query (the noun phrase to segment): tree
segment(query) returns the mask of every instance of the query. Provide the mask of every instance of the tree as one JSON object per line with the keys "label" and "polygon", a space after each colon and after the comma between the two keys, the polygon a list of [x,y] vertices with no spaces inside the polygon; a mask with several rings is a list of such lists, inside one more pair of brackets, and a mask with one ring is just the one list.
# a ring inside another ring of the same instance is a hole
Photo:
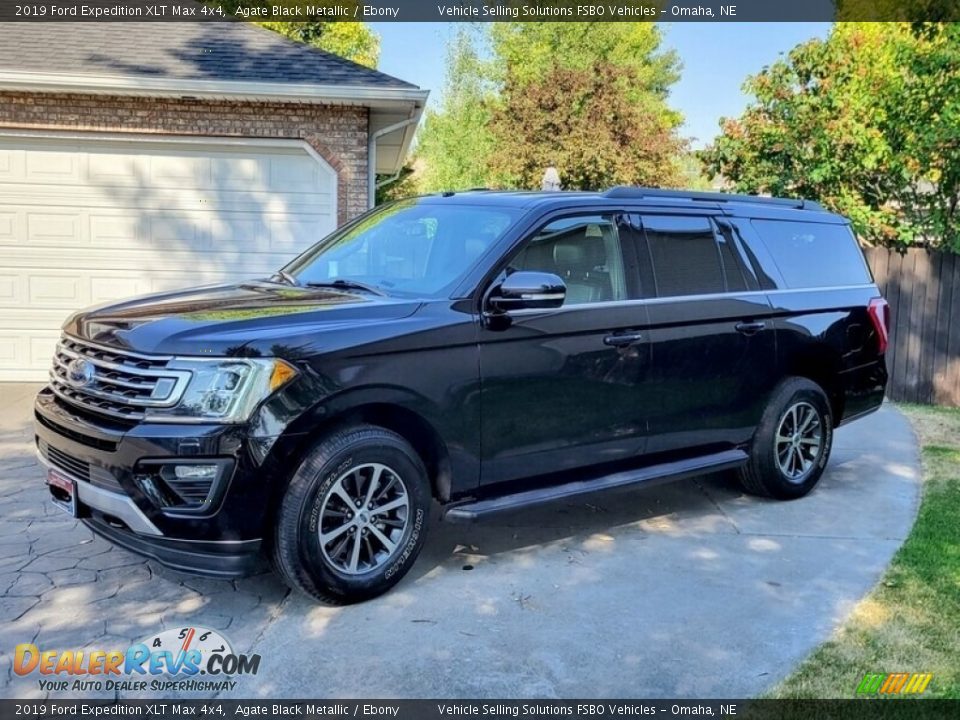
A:
{"label": "tree", "polygon": [[[682,117],[665,104],[669,88],[678,78],[679,64],[674,53],[660,51],[661,32],[653,23],[553,23],[497,22],[472,33],[460,32],[451,44],[447,83],[440,108],[428,114],[419,137],[418,155],[425,164],[420,186],[424,191],[510,185],[539,186],[539,178],[551,157],[558,162],[566,158],[564,184],[598,182],[613,177],[675,178],[673,160],[668,158],[658,174],[640,167],[629,173],[610,147],[611,137],[636,137],[635,128],[650,128],[653,138],[665,140],[663,158],[680,147],[674,135]],[[543,80],[556,71],[568,89],[582,91],[593,88],[618,109],[605,114],[582,96],[574,112],[567,113],[562,100]],[[562,127],[546,138],[527,133],[530,127],[549,125],[542,108],[554,106],[578,127],[579,137],[557,145],[558,138],[566,132]],[[646,163],[648,146],[616,150],[623,157]],[[606,68],[600,77],[607,85],[601,89],[588,75],[597,67]],[[529,87],[541,105],[539,109],[524,96]],[[604,157],[586,152],[592,144],[604,148]],[[598,126],[585,123],[585,116],[601,122]],[[537,113],[530,119],[516,113]]]}
{"label": "tree", "polygon": [[827,40],[814,40],[797,46],[785,58],[746,80],[745,89],[755,97],[740,118],[721,120],[722,134],[701,155],[711,175],[726,177],[740,191],[811,197],[850,217],[859,235],[868,242],[900,247],[919,242],[960,251],[960,217],[957,206],[960,195],[960,29],[955,25],[888,23],[837,23]]}
{"label": "tree", "polygon": [[679,79],[680,64],[675,51],[661,51],[662,35],[660,28],[655,23],[581,22],[497,22],[491,29],[491,45],[501,83],[511,82],[519,87],[538,80],[555,67],[587,71],[599,61],[631,72],[636,85],[627,90],[636,96],[649,93],[663,100],[667,96],[670,86]]}
{"label": "tree", "polygon": [[[411,197],[417,195],[420,191],[418,185],[418,173],[422,172],[421,163],[415,164],[408,161],[400,170],[395,177],[390,175],[377,175],[378,186],[375,192],[375,204],[380,205],[387,202]],[[382,185],[378,184],[382,181],[386,182]]]}
{"label": "tree", "polygon": [[266,21],[259,24],[288,38],[309,44],[362,65],[373,68],[377,67],[380,51],[380,38],[364,22],[331,22],[315,21],[293,22],[274,22]]}
{"label": "tree", "polygon": [[[281,22],[271,20],[251,21],[290,39],[305,43],[368,67],[376,67],[379,59],[380,47],[380,38],[364,22],[333,22],[322,20],[323,16],[315,12],[304,21]],[[239,15],[243,9],[265,9],[269,12],[276,7],[297,7],[302,13],[306,8],[301,0],[208,0],[233,15]],[[326,4],[323,0],[319,0],[316,5],[321,8]]]}
{"label": "tree", "polygon": [[494,114],[491,125],[496,148],[491,158],[491,170],[508,184],[525,188],[539,188],[544,168],[549,164],[556,165],[565,189],[595,190],[621,184],[667,186],[680,184],[679,168],[676,161],[682,147],[670,123],[656,107],[631,100],[624,89],[638,82],[632,68],[618,67],[609,62],[598,62],[583,69],[555,67],[539,80],[510,82],[505,89],[503,103]]}
{"label": "tree", "polygon": [[448,48],[447,76],[440,106],[435,110],[428,110],[419,135],[416,156],[423,168],[418,181],[421,191],[456,190],[485,186],[489,180],[488,159],[494,143],[489,127],[494,90],[489,78],[490,74],[488,63],[481,58],[476,36],[465,30],[459,30]]}

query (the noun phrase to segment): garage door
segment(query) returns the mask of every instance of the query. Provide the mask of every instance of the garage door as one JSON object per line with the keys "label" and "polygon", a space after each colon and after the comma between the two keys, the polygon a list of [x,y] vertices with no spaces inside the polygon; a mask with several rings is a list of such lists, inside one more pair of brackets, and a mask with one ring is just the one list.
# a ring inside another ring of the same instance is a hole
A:
{"label": "garage door", "polygon": [[248,142],[129,139],[95,137],[54,138],[0,134],[0,380],[44,380],[61,324],[72,311],[94,304],[145,293],[270,274],[297,253],[331,231],[336,226],[336,173],[300,141]]}

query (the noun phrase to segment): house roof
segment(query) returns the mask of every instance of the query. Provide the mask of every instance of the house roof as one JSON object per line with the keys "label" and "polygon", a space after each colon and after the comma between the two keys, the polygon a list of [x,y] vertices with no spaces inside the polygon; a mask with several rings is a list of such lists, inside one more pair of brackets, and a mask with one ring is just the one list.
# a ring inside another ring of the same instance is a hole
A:
{"label": "house roof", "polygon": [[241,21],[203,22],[99,22],[0,23],[0,69],[13,71],[78,74],[140,78],[336,85],[357,85],[386,88],[416,88],[412,84],[313,47],[289,40],[269,30]]}
{"label": "house roof", "polygon": [[241,100],[363,105],[371,109],[370,133],[410,119],[414,121],[382,137],[377,148],[377,172],[393,172],[401,166],[429,92],[410,83],[312,47],[285,38],[269,30],[241,21],[178,22],[94,22],[0,23],[0,89],[39,92],[67,92],[176,97],[186,96]]}

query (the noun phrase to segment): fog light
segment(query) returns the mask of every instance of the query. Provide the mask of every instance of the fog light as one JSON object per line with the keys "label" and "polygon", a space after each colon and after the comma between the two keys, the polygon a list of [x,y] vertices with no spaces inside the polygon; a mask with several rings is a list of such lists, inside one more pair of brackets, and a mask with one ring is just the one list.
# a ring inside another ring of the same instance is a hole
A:
{"label": "fog light", "polygon": [[176,479],[181,480],[198,480],[211,481],[215,479],[218,469],[216,465],[184,465],[178,464],[173,466]]}
{"label": "fog light", "polygon": [[218,505],[233,467],[233,461],[225,458],[197,457],[184,462],[178,459],[148,459],[139,461],[134,473],[134,481],[154,504],[165,511],[197,514],[210,511]]}

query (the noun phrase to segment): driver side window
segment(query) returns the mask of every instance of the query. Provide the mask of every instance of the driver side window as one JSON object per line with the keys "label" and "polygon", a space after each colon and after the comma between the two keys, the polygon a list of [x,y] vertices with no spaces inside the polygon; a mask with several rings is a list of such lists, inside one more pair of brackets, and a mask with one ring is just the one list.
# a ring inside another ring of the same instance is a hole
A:
{"label": "driver side window", "polygon": [[626,299],[627,295],[623,261],[615,217],[611,215],[580,215],[555,220],[545,226],[526,242],[509,265],[512,271],[536,271],[556,274],[565,282],[567,290],[564,306]]}

